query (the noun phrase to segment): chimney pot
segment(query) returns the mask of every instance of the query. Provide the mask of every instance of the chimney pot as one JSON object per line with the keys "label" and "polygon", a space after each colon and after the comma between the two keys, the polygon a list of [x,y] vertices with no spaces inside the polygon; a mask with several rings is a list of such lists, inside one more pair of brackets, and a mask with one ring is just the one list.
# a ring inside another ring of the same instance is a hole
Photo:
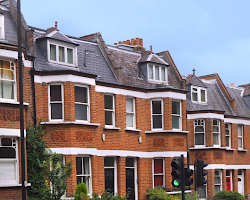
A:
{"label": "chimney pot", "polygon": [[234,83],[231,83],[231,86],[234,86]]}
{"label": "chimney pot", "polygon": [[131,40],[131,45],[135,45],[135,39],[133,37]]}
{"label": "chimney pot", "polygon": [[150,51],[153,52],[152,49],[152,45],[150,45]]}
{"label": "chimney pot", "polygon": [[139,38],[136,38],[136,45],[139,45]]}
{"label": "chimney pot", "polygon": [[58,30],[57,25],[57,23],[59,22],[55,21],[55,29]]}
{"label": "chimney pot", "polygon": [[127,44],[127,41],[123,41],[123,44]]}
{"label": "chimney pot", "polygon": [[114,45],[117,45],[117,43],[114,43]]}
{"label": "chimney pot", "polygon": [[127,45],[130,45],[130,40],[127,40]]}
{"label": "chimney pot", "polygon": [[139,42],[142,47],[143,45],[143,39],[139,39]]}
{"label": "chimney pot", "polygon": [[121,40],[120,42],[119,40],[119,44],[122,44]]}

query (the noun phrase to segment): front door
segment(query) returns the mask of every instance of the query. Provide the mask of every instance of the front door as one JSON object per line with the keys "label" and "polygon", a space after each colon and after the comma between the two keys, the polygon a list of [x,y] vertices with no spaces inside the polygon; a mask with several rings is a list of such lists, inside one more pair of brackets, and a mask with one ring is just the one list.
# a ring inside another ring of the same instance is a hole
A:
{"label": "front door", "polygon": [[230,185],[231,182],[230,177],[226,177],[226,183],[227,191],[231,191],[231,183]]}
{"label": "front door", "polygon": [[244,182],[243,171],[242,170],[238,170],[238,192],[243,195],[244,195]]}

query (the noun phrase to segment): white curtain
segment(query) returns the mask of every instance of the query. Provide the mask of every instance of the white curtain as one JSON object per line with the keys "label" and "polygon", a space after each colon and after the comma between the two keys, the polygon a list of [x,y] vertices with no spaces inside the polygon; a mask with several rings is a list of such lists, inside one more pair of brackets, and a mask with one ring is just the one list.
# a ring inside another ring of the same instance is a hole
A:
{"label": "white curtain", "polygon": [[0,181],[11,181],[16,180],[16,162],[14,161],[0,161]]}
{"label": "white curtain", "polygon": [[9,70],[1,69],[1,71],[0,71],[2,75],[1,78],[4,79],[9,79],[7,80],[0,80],[0,98],[10,99],[14,99],[14,76],[13,72]]}

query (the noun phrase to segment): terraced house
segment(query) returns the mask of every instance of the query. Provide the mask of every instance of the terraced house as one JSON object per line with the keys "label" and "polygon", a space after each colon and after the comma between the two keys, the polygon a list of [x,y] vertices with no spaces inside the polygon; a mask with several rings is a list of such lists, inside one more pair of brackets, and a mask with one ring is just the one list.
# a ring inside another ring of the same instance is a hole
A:
{"label": "terraced house", "polygon": [[[100,33],[76,37],[65,35],[59,31],[59,26],[55,22],[55,26],[46,30],[29,26],[22,20],[23,56],[24,80],[25,126],[40,120],[47,133],[44,138],[50,149],[63,156],[63,162],[72,161],[73,172],[67,180],[67,189],[64,198],[69,199],[73,197],[76,185],[82,181],[86,183],[89,195],[106,191],[123,196],[129,193],[129,199],[137,200],[147,199],[146,190],[162,184],[172,193],[171,163],[174,157],[184,156],[187,163],[187,154],[192,165],[196,159],[201,159],[209,163],[208,168],[208,184],[197,191],[200,197],[204,199],[222,190],[233,190],[245,194],[250,194],[249,151],[250,99],[249,84],[238,87],[233,85],[228,86],[223,83],[218,74],[214,74],[198,77],[194,74],[187,77],[181,76],[169,52],[167,51],[156,53],[151,48],[148,52],[143,45],[143,40],[138,38],[116,43],[112,45],[106,45]],[[0,130],[0,199],[21,198],[20,157],[20,148],[18,76],[19,66],[17,61],[16,4],[15,0],[5,0],[0,2]]]}

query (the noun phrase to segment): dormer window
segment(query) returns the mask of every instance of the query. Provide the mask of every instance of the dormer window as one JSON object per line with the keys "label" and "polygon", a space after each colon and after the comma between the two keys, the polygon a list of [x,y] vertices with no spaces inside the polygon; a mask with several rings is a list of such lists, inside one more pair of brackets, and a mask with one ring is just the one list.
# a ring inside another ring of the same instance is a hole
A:
{"label": "dormer window", "polygon": [[49,42],[48,60],[51,62],[66,65],[72,66],[76,66],[76,48],[74,45],[66,44],[58,42]]}
{"label": "dormer window", "polygon": [[0,14],[0,39],[4,39],[5,37],[5,35],[4,32],[5,34],[4,29],[4,16]]}
{"label": "dormer window", "polygon": [[207,92],[206,88],[199,87],[193,86],[191,88],[191,96],[192,102],[203,103],[207,103]]}
{"label": "dormer window", "polygon": [[148,80],[159,82],[167,82],[167,68],[163,66],[152,64],[148,64]]}

